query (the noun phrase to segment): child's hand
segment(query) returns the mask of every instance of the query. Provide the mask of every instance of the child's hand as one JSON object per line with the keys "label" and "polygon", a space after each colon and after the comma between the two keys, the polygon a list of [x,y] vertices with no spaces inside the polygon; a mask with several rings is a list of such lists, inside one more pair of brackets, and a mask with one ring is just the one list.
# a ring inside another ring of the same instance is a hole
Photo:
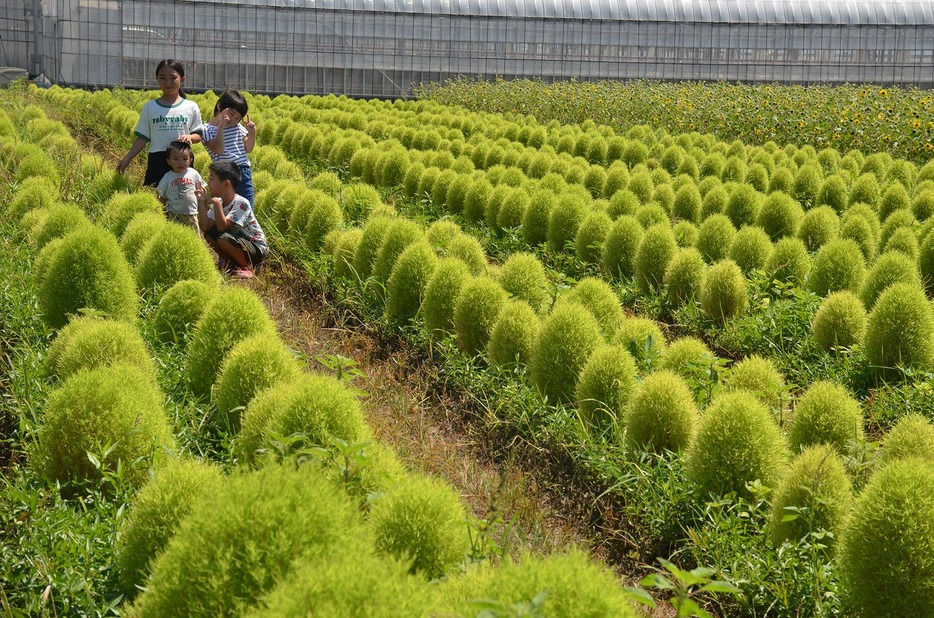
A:
{"label": "child's hand", "polygon": [[197,199],[199,203],[205,203],[207,196],[207,192],[203,183],[199,181],[200,182],[196,182],[194,192]]}
{"label": "child's hand", "polygon": [[188,143],[190,144],[195,143],[192,141],[194,136],[190,134],[183,134],[177,138],[177,141],[184,143]]}
{"label": "child's hand", "polygon": [[231,121],[230,108],[226,108],[221,111],[219,115],[220,117],[218,121],[218,127],[222,129],[232,125]]}
{"label": "child's hand", "polygon": [[244,116],[245,125],[248,135],[255,136],[256,134],[256,124],[250,119],[249,114],[246,114],[245,118]]}

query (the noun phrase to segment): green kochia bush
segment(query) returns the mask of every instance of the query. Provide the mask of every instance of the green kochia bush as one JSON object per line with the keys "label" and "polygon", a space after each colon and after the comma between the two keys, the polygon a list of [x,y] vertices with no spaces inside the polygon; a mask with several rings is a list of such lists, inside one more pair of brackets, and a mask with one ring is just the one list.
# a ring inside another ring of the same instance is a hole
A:
{"label": "green kochia bush", "polygon": [[633,216],[624,215],[616,219],[609,230],[604,241],[602,260],[602,270],[615,280],[622,280],[631,278],[635,273],[634,264],[635,256],[642,240],[643,230],[640,224]]}
{"label": "green kochia bush", "polygon": [[398,258],[407,247],[417,241],[424,239],[424,232],[418,224],[408,219],[398,218],[392,221],[387,230],[373,264],[373,276],[384,285],[388,284],[393,268]]}
{"label": "green kochia bush", "polygon": [[39,306],[45,322],[54,328],[59,328],[67,323],[69,316],[84,308],[94,309],[117,319],[132,321],[136,319],[139,301],[132,272],[113,235],[97,227],[85,227],[66,235],[49,259],[44,277],[39,283]]}
{"label": "green kochia bush", "polygon": [[624,316],[623,310],[619,298],[610,286],[603,280],[596,277],[585,277],[579,281],[568,291],[563,295],[562,299],[580,303],[592,313],[600,325],[603,335],[608,339],[612,338]]}
{"label": "green kochia bush", "polygon": [[598,617],[635,618],[639,613],[631,607],[627,596],[611,572],[590,559],[579,549],[562,554],[555,553],[544,557],[524,555],[519,563],[509,560],[496,567],[487,566],[476,568],[459,577],[452,577],[440,584],[440,592],[457,611],[457,615],[476,615],[477,599],[489,599],[495,601],[497,607],[526,607],[540,597],[541,605],[535,608],[536,616],[543,618],[567,618]]}
{"label": "green kochia bush", "polygon": [[460,234],[452,240],[448,249],[448,256],[458,258],[467,265],[471,274],[479,276],[487,272],[487,268],[486,255],[479,240],[473,236],[468,234]]}
{"label": "green kochia bush", "polygon": [[776,242],[783,237],[792,236],[798,233],[798,229],[804,216],[804,212],[799,202],[784,192],[777,191],[768,195],[763,202],[755,223],[763,229],[772,241]]}
{"label": "green kochia bush", "polygon": [[549,249],[556,253],[564,252],[570,242],[575,240],[581,223],[588,212],[588,207],[583,200],[572,194],[563,194],[549,212],[548,223],[547,240]]}
{"label": "green kochia bush", "polygon": [[207,395],[217,376],[217,372],[228,351],[241,340],[255,334],[275,335],[275,325],[262,302],[256,294],[247,288],[239,287],[229,287],[220,292],[205,308],[193,332],[188,348],[187,367],[189,383],[193,392],[197,395]]}
{"label": "green kochia bush", "polygon": [[353,269],[361,280],[365,280],[373,274],[373,267],[383,241],[389,228],[395,219],[387,216],[371,216],[364,225],[362,235],[353,259]]}
{"label": "green kochia bush", "polygon": [[728,391],[744,390],[753,393],[772,410],[782,411],[782,397],[785,387],[784,378],[772,360],[758,355],[751,355],[733,364],[725,381],[725,386]]}
{"label": "green kochia bush", "polygon": [[[146,478],[148,465],[157,464],[165,457],[165,449],[174,450],[176,446],[169,420],[163,408],[162,394],[152,380],[152,376],[131,365],[114,365],[79,371],[65,380],[50,395],[39,426],[34,461],[44,478],[63,483],[102,480],[104,472],[114,473],[120,465],[124,468],[123,478],[131,485],[141,485]],[[101,460],[99,468],[90,461],[89,453]]]}
{"label": "green kochia bush", "polygon": [[426,241],[418,241],[409,245],[397,259],[388,283],[388,295],[387,308],[391,316],[404,322],[411,320],[419,311],[427,284],[437,264],[437,258],[430,244]]}
{"label": "green kochia bush", "polygon": [[243,339],[234,345],[226,356],[219,370],[213,393],[214,402],[217,409],[217,415],[211,418],[211,423],[226,433],[234,434],[239,430],[242,411],[259,392],[278,383],[290,384],[296,381],[302,373],[302,364],[295,355],[279,338],[266,332]]}
{"label": "green kochia bush", "polygon": [[934,463],[918,458],[908,458],[889,463],[875,473],[856,501],[852,515],[839,541],[837,566],[849,615],[873,618],[934,615],[934,597],[929,593],[934,586],[934,528],[930,523],[934,518]]}
{"label": "green kochia bush", "polygon": [[510,299],[505,302],[493,326],[487,346],[487,352],[491,365],[502,368],[512,368],[518,365],[524,366],[529,364],[541,327],[541,323],[537,313],[524,300]]}
{"label": "green kochia bush", "polygon": [[464,560],[470,545],[464,507],[454,489],[445,482],[428,477],[413,475],[390,488],[387,493],[371,504],[370,521],[375,533],[377,550],[400,559],[411,559],[410,573],[419,573],[429,580],[440,577]]}
{"label": "green kochia bush", "polygon": [[843,290],[831,294],[824,299],[812,322],[812,332],[815,340],[820,348],[828,352],[837,347],[850,347],[862,342],[867,328],[867,314],[864,304],[854,293],[847,290]]}
{"label": "green kochia bush", "polygon": [[258,450],[271,448],[271,441],[299,434],[303,437],[297,446],[329,447],[336,438],[352,444],[370,440],[372,436],[358,401],[353,393],[341,382],[333,377],[315,374],[303,374],[290,383],[278,383],[258,393],[247,406],[241,418],[242,428],[236,439],[235,449],[246,462],[255,461]]}
{"label": "green kochia bush", "polygon": [[136,366],[155,383],[156,373],[154,362],[145,342],[134,325],[121,321],[109,319],[101,319],[91,316],[80,316],[72,319],[66,326],[62,328],[48,350],[46,358],[46,365],[49,375],[65,379],[82,369],[90,369],[120,364]]}
{"label": "green kochia bush", "polygon": [[118,238],[122,236],[127,225],[138,213],[147,211],[151,212],[162,213],[163,208],[155,194],[146,190],[134,193],[121,193],[113,195],[104,205],[103,218],[104,225]]}
{"label": "green kochia bush", "polygon": [[888,287],[878,298],[868,317],[865,345],[866,358],[879,374],[886,377],[893,377],[899,374],[894,368],[912,368],[929,369],[934,361],[934,317],[922,288],[907,283],[897,283]]}
{"label": "green kochia bush", "polygon": [[787,237],[778,241],[773,247],[765,267],[771,280],[787,283],[791,283],[800,286],[804,283],[811,268],[811,259],[805,244],[799,238]]}
{"label": "green kochia bush", "polygon": [[599,324],[590,312],[579,303],[565,301],[557,304],[551,313],[545,319],[532,356],[532,380],[540,392],[552,402],[567,403],[573,400],[580,374],[592,352],[603,342]]}
{"label": "green kochia bush", "polygon": [[551,191],[543,190],[536,190],[532,192],[530,202],[524,213],[521,227],[523,239],[531,246],[535,246],[545,243],[548,237],[548,224],[551,211],[557,202],[555,196]]}
{"label": "green kochia bush", "polygon": [[413,618],[429,618],[443,613],[434,587],[420,577],[409,574],[404,564],[367,551],[339,552],[323,558],[299,561],[295,564],[294,571],[261,599],[253,610],[245,614],[248,618],[303,618],[309,616],[333,616],[379,618],[394,618],[400,616],[409,616]]}
{"label": "green kochia bush", "polygon": [[658,323],[651,319],[644,317],[628,316],[622,320],[612,342],[623,346],[636,360],[638,365],[643,368],[650,368],[665,350],[667,343],[665,336]]}
{"label": "green kochia bush", "polygon": [[809,290],[820,296],[825,296],[832,292],[846,289],[857,293],[862,283],[865,273],[865,267],[863,255],[855,241],[848,239],[838,239],[829,242],[820,248],[815,257],[807,284]]}
{"label": "green kochia bush", "polygon": [[46,216],[42,220],[29,234],[30,239],[35,247],[40,249],[53,239],[61,237],[74,230],[92,226],[91,222],[82,208],[75,204],[53,204],[46,209]]}
{"label": "green kochia bush", "polygon": [[580,374],[576,394],[580,418],[587,426],[600,429],[615,426],[620,420],[635,387],[637,370],[634,359],[621,345],[601,345],[590,355]]}
{"label": "green kochia bush", "polygon": [[578,257],[583,262],[589,264],[598,264],[601,260],[603,244],[613,222],[609,215],[602,211],[593,211],[585,217],[579,228],[575,241]]}
{"label": "green kochia bush", "polygon": [[126,227],[124,233],[120,238],[119,244],[127,259],[132,265],[136,266],[141,252],[148,242],[157,236],[162,229],[168,222],[163,214],[149,211],[145,211],[136,215]]}
{"label": "green kochia bush", "polygon": [[822,541],[829,547],[835,547],[835,540],[845,526],[853,504],[853,490],[841,457],[831,446],[818,444],[807,448],[795,458],[776,489],[772,503],[769,526],[773,543],[779,545],[785,541],[796,542],[812,532],[827,531],[833,533],[824,537]]}
{"label": "green kochia bush", "polygon": [[363,230],[359,228],[355,228],[340,233],[332,254],[333,258],[334,270],[335,275],[342,278],[350,279],[356,277],[353,267],[353,262],[363,234]]}
{"label": "green kochia bush", "polygon": [[667,267],[664,278],[669,300],[674,306],[680,306],[690,301],[699,294],[706,274],[707,266],[700,252],[691,246],[679,250],[672,258]]}
{"label": "green kochia bush", "polygon": [[637,282],[641,290],[645,293],[662,286],[668,264],[678,250],[675,238],[670,226],[666,223],[659,223],[646,230],[640,243],[633,262]]}
{"label": "green kochia bush", "polygon": [[697,246],[707,263],[711,264],[726,257],[737,229],[725,215],[715,214],[705,219],[700,225]]}
{"label": "green kochia bush", "polygon": [[202,281],[210,284],[217,280],[218,275],[210,249],[194,230],[178,223],[168,222],[154,238],[146,244],[139,254],[136,272],[137,282],[140,289],[161,291],[170,287],[180,281],[189,279]]}
{"label": "green kochia bush", "polygon": [[126,598],[133,598],[138,591],[137,586],[143,586],[150,569],[150,563],[169,541],[181,521],[190,511],[194,503],[203,496],[219,490],[224,478],[220,467],[195,460],[171,459],[149,481],[134,498],[127,515],[121,524],[116,553],[122,591]]}
{"label": "green kochia bush", "polygon": [[717,396],[701,417],[696,438],[688,450],[686,463],[688,477],[700,487],[704,495],[711,493],[722,495],[732,492],[748,496],[746,484],[758,480],[766,486],[775,488],[780,479],[787,459],[787,449],[784,438],[768,409],[751,393],[739,391]]}
{"label": "green kochia bush", "polygon": [[763,229],[757,226],[744,226],[734,235],[729,248],[729,258],[736,263],[744,274],[749,274],[756,270],[764,269],[772,251],[773,247],[768,235]]}
{"label": "green kochia bush", "polygon": [[708,271],[706,278],[701,289],[700,300],[702,308],[707,315],[717,320],[722,321],[740,314],[744,311],[748,302],[748,294],[746,288],[746,282],[742,272],[737,264],[731,260],[726,259],[716,262]]}
{"label": "green kochia bush", "polygon": [[353,553],[372,541],[372,537],[360,520],[355,506],[312,466],[271,465],[254,472],[236,474],[193,504],[190,513],[179,523],[176,533],[152,563],[152,574],[146,590],[138,599],[133,609],[139,616],[170,616],[209,617],[240,614],[288,575],[298,557],[308,561],[334,553]]}
{"label": "green kochia bush", "polygon": [[666,451],[679,452],[688,448],[694,437],[697,428],[698,414],[693,394],[684,379],[677,374],[666,370],[660,370],[648,375],[637,388],[625,412],[625,439],[630,448],[662,453]]}
{"label": "green kochia bush", "polygon": [[537,312],[542,311],[550,299],[549,284],[544,267],[539,259],[533,254],[519,251],[510,255],[503,264],[498,279],[500,284],[510,296],[525,301]]}
{"label": "green kochia bush", "polygon": [[153,328],[159,340],[165,342],[180,342],[185,340],[200,318],[205,308],[219,293],[218,285],[195,280],[184,280],[178,282],[162,295],[152,319]]}
{"label": "green kochia bush", "polygon": [[868,273],[862,285],[860,292],[861,299],[866,307],[867,311],[871,310],[877,298],[886,288],[895,283],[905,283],[921,287],[921,280],[914,261],[903,253],[896,251],[890,251],[879,256]]}
{"label": "green kochia bush", "polygon": [[459,349],[468,356],[477,355],[486,348],[492,328],[499,313],[508,296],[499,283],[489,277],[483,276],[465,281],[455,301],[453,319],[453,323]]}
{"label": "green kochia bush", "polygon": [[829,381],[820,381],[812,384],[798,401],[790,430],[789,441],[793,451],[797,452],[809,446],[822,443],[830,445],[841,455],[851,454],[853,442],[861,442],[864,438],[862,410],[859,403],[842,385]]}
{"label": "green kochia bush", "polygon": [[439,260],[431,276],[427,282],[421,308],[425,326],[432,335],[437,335],[453,332],[454,324],[454,309],[456,300],[464,283],[471,277],[469,270],[465,263],[459,259],[450,257]]}
{"label": "green kochia bush", "polygon": [[934,462],[934,424],[921,413],[907,413],[900,417],[894,426],[885,437],[881,451],[880,461],[886,463],[911,457],[917,457],[922,458],[930,462]]}
{"label": "green kochia bush", "polygon": [[801,222],[797,235],[804,243],[809,251],[815,251],[828,242],[838,237],[840,233],[840,220],[835,210],[828,206],[820,206],[811,209],[805,214]]}

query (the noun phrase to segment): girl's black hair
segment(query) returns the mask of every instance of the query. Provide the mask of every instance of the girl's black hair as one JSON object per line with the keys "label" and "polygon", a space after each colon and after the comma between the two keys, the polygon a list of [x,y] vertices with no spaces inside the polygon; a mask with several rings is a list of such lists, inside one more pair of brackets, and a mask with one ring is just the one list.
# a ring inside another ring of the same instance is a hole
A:
{"label": "girl's black hair", "polygon": [[220,96],[215,106],[214,113],[216,114],[225,109],[232,109],[239,113],[242,117],[248,113],[248,104],[242,94],[237,90],[225,90]]}
{"label": "girl's black hair", "polygon": [[[155,75],[158,77],[159,72],[161,69],[166,67],[176,72],[183,78],[185,77],[185,71],[181,62],[174,59],[164,59],[157,64],[155,71]],[[181,87],[178,94],[183,98],[187,98],[187,95]]]}

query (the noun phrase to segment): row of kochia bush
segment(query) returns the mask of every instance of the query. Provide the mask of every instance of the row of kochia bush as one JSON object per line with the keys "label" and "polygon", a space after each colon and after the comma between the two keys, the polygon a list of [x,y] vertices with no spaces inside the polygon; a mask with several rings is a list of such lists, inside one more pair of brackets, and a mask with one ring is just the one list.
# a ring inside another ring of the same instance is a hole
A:
{"label": "row of kochia bush", "polygon": [[[572,616],[582,609],[600,616],[633,615],[613,576],[577,551],[497,566],[475,566],[458,575],[469,549],[466,510],[450,485],[407,472],[391,450],[375,442],[355,394],[335,378],[309,372],[281,340],[261,300],[247,288],[222,285],[207,247],[193,230],[165,220],[152,194],[113,192],[92,221],[89,213],[70,201],[57,180],[69,174],[68,163],[38,156],[51,140],[37,134],[37,124],[52,125],[33,107],[22,137],[39,139],[35,144],[20,141],[16,123],[0,112],[0,160],[7,170],[16,170],[19,184],[7,209],[37,252],[33,269],[42,318],[58,332],[44,357],[51,387],[29,455],[36,474],[72,495],[116,477],[139,490],[122,525],[117,557],[121,591],[129,602],[124,612],[138,616],[305,615],[311,610],[328,615],[474,615],[474,599],[494,599],[506,607],[545,595],[542,615]],[[210,402],[207,429],[232,436],[238,467],[226,476],[217,465],[179,453],[150,345],[183,347],[190,395]],[[329,456],[303,464],[264,455],[280,440],[290,440],[293,449],[333,448],[336,439],[363,450],[369,462],[352,471],[349,482]],[[139,331],[140,293],[158,305],[146,322],[155,339],[148,344]],[[21,174],[27,164],[37,175]]]}
{"label": "row of kochia bush", "polygon": [[[528,362],[532,365],[531,374],[543,393],[549,394],[549,389],[558,389],[550,395],[555,399],[577,396],[577,389],[567,389],[568,381],[557,382],[543,378],[549,371],[564,372],[564,376],[571,375],[570,385],[578,382],[574,369],[567,366],[576,364],[581,376],[579,384],[584,384],[582,370],[596,354],[598,348],[618,348],[605,354],[616,354],[616,358],[627,358],[622,355],[633,348],[625,345],[620,346],[615,334],[610,342],[618,345],[606,344],[606,335],[601,333],[602,340],[590,337],[590,349],[586,343],[589,335],[599,331],[603,323],[596,317],[586,317],[599,312],[595,310],[608,296],[601,294],[605,289],[605,284],[595,280],[585,282],[593,289],[587,290],[583,284],[571,292],[583,298],[578,298],[595,306],[589,311],[571,299],[562,299],[548,315],[539,327],[540,333],[530,348],[531,352],[528,356]],[[413,223],[398,224],[398,219],[382,216],[372,216],[368,224],[374,229],[381,226],[385,228],[386,238],[374,238],[369,242],[373,269],[375,276],[371,281],[380,281],[390,313],[403,320],[411,317],[412,308],[422,311],[426,325],[429,321],[430,309],[422,306],[422,301],[428,299],[429,281],[441,271],[441,264],[446,261],[442,259],[437,268],[425,269],[419,269],[424,262],[431,262],[423,243],[416,242],[409,244]],[[277,224],[289,233],[303,236],[312,248],[325,244],[325,231],[335,228],[341,217],[340,210],[335,208],[335,203],[330,203],[316,195],[308,195],[306,187],[295,187],[290,194],[282,185],[274,185],[267,195],[260,194],[258,202],[262,211],[272,215]],[[457,330],[457,341],[469,353],[487,350],[486,346],[482,345],[483,327],[476,329],[477,324],[482,324],[486,309],[485,304],[491,297],[493,306],[523,305],[511,301],[504,304],[505,295],[501,291],[490,291],[494,288],[487,279],[480,277],[482,284],[474,284],[473,277],[466,282],[457,298],[447,300],[452,303],[453,311],[447,319],[455,320],[454,330]],[[647,439],[641,442],[634,438],[638,424],[627,417],[631,415],[631,410],[639,400],[632,386],[637,379],[633,374],[628,383],[630,387],[626,394],[633,403],[614,409],[608,399],[619,393],[600,393],[598,397],[582,397],[585,403],[581,406],[585,418],[598,421],[605,416],[622,416],[623,425],[626,429],[626,439],[634,441],[632,445],[643,448],[653,448],[657,440],[659,448],[663,448],[662,439],[653,434]],[[748,367],[736,367],[731,376],[732,387],[740,390],[739,394],[729,396],[734,400],[747,399],[743,406],[735,402],[729,405],[723,403],[726,399],[713,402],[704,413],[704,418],[717,418],[707,413],[721,407],[730,409],[756,407],[749,404],[752,400],[749,396],[742,393],[743,389],[741,385],[744,379],[759,390],[769,391],[768,387],[762,389],[757,385],[766,384],[774,384],[776,380],[774,368],[761,359],[748,359]],[[367,225],[362,230],[332,234],[328,239],[329,248],[336,256],[336,270],[343,269],[354,277],[364,278],[366,274],[366,266],[357,265],[357,258],[365,244]],[[462,260],[467,268],[478,262],[476,241],[458,233],[457,229],[449,224],[439,224],[430,235],[435,235],[441,244],[451,241],[448,249],[453,256],[461,253],[468,257]],[[543,361],[536,371],[535,350],[542,348],[543,335],[549,332],[557,333],[558,343],[553,343],[555,350],[562,351],[561,336],[573,334],[570,339],[578,338],[586,342],[584,347],[577,349],[577,354],[556,355],[550,364]],[[682,442],[680,447],[698,442],[705,432],[701,431],[704,421],[697,421],[696,414],[679,414],[677,406],[664,406],[670,419],[681,419],[681,427],[694,427],[686,432],[694,438]],[[771,452],[771,463],[764,464],[765,468],[772,467],[773,473],[771,477],[765,472],[758,470],[753,474],[752,478],[777,480],[778,476],[776,470],[781,471],[783,455],[775,455],[785,450],[779,444],[776,448],[776,443],[765,438],[767,445],[762,447],[764,452]],[[688,462],[698,462],[689,464],[692,476],[708,489],[723,491],[724,487],[707,487],[702,480],[704,466],[699,461],[704,456],[691,456],[690,445]],[[846,440],[858,437],[858,431],[862,424],[858,404],[856,405],[858,420],[851,419],[839,425],[845,428],[840,432],[847,436]],[[463,307],[462,312],[481,319],[472,320],[468,319],[464,320],[464,337],[456,327],[457,306],[459,302]],[[466,290],[477,287],[475,294],[479,297],[479,302],[472,306],[460,301]],[[487,343],[490,347],[489,358],[493,363],[494,354],[492,343],[496,325],[491,325],[491,320],[487,320],[485,326],[490,329]],[[741,476],[738,481],[733,477],[720,471],[711,478],[732,480],[740,486],[751,478]],[[604,384],[599,384],[601,376],[597,375],[594,380],[595,388],[605,387],[607,383],[612,383],[620,379],[613,371]],[[512,327],[518,330],[527,324],[536,324],[535,320],[527,320],[528,312],[513,322],[520,325]],[[886,451],[890,453],[897,451],[898,440],[893,439],[898,433],[894,433],[887,441]],[[742,435],[742,431],[732,432],[722,430],[722,426],[729,426],[728,422],[724,421],[719,430],[710,432],[718,437],[736,434]],[[660,346],[663,341],[661,334],[652,333],[651,338],[646,339],[645,344]],[[505,364],[518,361],[523,363],[520,351],[512,355],[504,354]],[[702,359],[708,354],[698,342],[692,342],[696,352]],[[659,399],[665,399],[658,396],[645,396],[645,400],[649,408],[653,407]],[[750,444],[758,444],[757,440],[749,440],[748,436],[737,439],[734,435],[733,439],[744,443],[747,448]],[[395,243],[389,242],[391,228],[399,228],[398,237]],[[797,418],[807,418],[800,410],[804,400],[797,405],[796,416],[796,422],[805,423]],[[656,386],[655,388],[666,393],[679,391],[669,383],[665,388]],[[763,435],[776,435],[776,431],[762,428],[766,426],[757,426]],[[669,350],[690,347],[688,343],[677,342],[677,346],[673,344]],[[602,308],[607,314],[615,314],[618,307],[618,299],[616,309],[612,308],[612,300],[609,304],[610,309]],[[839,401],[840,391],[824,396],[829,399]],[[696,405],[688,389],[690,406],[683,406],[680,412]],[[664,425],[656,422],[647,423],[650,431]],[[424,285],[424,300],[414,288],[418,288],[420,284]],[[504,338],[507,344],[511,341],[528,341],[520,337],[515,338]],[[916,430],[907,430],[902,433],[913,435],[923,435]],[[677,372],[671,372],[667,377],[677,382]],[[652,381],[643,378],[639,388],[648,388],[644,383]],[[761,413],[752,413],[752,417],[761,421],[762,417]],[[501,279],[507,269],[505,263],[499,273]],[[565,322],[558,322],[558,316],[566,313]],[[626,360],[618,363],[604,362],[608,365],[626,364]],[[806,436],[814,432],[802,430],[798,432]],[[320,183],[324,186],[333,184],[326,179]],[[370,235],[374,237],[380,236],[380,232],[371,231]],[[459,266],[451,266],[449,270],[464,270]],[[548,329],[549,320],[554,320],[553,328]],[[828,458],[825,454],[816,458],[822,461]],[[799,448],[805,444],[806,439],[796,444]],[[744,487],[729,487],[742,492]],[[618,324],[619,330],[624,330],[625,324]],[[630,359],[631,364],[637,363],[639,359]],[[723,459],[729,460],[732,455],[726,454]],[[779,530],[781,522],[777,522],[774,527]],[[583,411],[592,403],[590,412]],[[718,448],[705,449],[717,453]],[[848,513],[850,509],[842,508],[841,512]],[[534,276],[536,270],[534,266],[530,268]],[[807,474],[799,475],[799,483],[800,477],[809,478]],[[429,250],[433,252],[435,248],[428,244]],[[307,199],[295,200],[298,195]],[[402,256],[411,256],[403,262]],[[498,321],[500,316],[498,312],[494,319]],[[751,377],[741,378],[747,372]],[[449,264],[459,260],[446,260]],[[746,425],[758,421],[745,421]],[[401,264],[411,264],[406,269]],[[808,390],[809,395],[817,385]],[[766,455],[763,460],[769,460],[770,456]],[[662,358],[671,358],[666,353]],[[525,259],[531,256],[517,256]],[[759,412],[763,409],[768,410],[760,405]],[[787,537],[794,538],[794,532]],[[814,400],[820,399],[815,393]],[[414,281],[415,285],[405,285]],[[794,478],[793,474],[784,478]],[[292,204],[300,205],[293,209]],[[420,254],[415,248],[422,249]],[[389,220],[392,224],[387,224],[385,220]],[[827,385],[829,389],[836,385]],[[327,203],[322,208],[320,203]],[[317,226],[312,222],[318,220]],[[723,451],[730,450],[724,446]],[[669,423],[676,426],[673,420]],[[380,211],[378,215],[387,213]],[[824,527],[832,527],[829,523]],[[321,223],[322,217],[326,223]],[[566,324],[568,328],[561,328]],[[917,423],[919,419],[912,419]],[[781,513],[780,506],[777,513]],[[480,255],[482,261],[482,249]],[[594,370],[594,374],[600,373]]]}

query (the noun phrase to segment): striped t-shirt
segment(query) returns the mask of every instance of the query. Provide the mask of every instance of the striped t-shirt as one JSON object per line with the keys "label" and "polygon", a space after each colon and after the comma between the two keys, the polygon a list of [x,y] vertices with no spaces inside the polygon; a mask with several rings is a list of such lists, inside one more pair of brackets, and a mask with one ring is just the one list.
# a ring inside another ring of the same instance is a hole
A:
{"label": "striped t-shirt", "polygon": [[[229,126],[224,129],[224,153],[219,155],[209,148],[207,150],[213,161],[231,161],[240,166],[250,166],[250,164],[244,144],[244,139],[247,135],[247,129],[239,124],[233,126]],[[212,140],[217,136],[218,127],[209,123],[205,123],[196,131],[202,135],[204,141]]]}

